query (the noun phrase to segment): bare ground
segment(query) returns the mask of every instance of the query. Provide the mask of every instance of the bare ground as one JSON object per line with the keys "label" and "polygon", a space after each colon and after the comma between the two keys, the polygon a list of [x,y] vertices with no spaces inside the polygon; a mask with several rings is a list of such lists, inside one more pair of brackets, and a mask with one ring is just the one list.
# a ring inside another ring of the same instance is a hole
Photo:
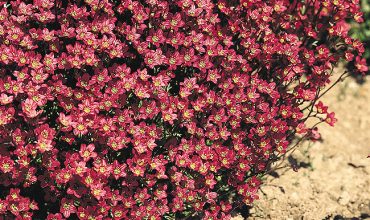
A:
{"label": "bare ground", "polygon": [[[335,112],[338,120],[334,128],[323,124],[319,125],[319,130],[322,136],[323,141],[309,144],[304,144],[293,155],[293,159],[301,166],[296,173],[293,169],[277,171],[279,177],[269,176],[259,192],[260,199],[256,201],[247,219],[255,220],[266,219],[308,219],[370,219],[370,158],[366,158],[370,153],[370,76],[364,85],[357,84],[354,79],[348,78],[328,92],[322,99],[325,104],[329,105],[329,110]],[[233,219],[243,219],[241,214]]]}

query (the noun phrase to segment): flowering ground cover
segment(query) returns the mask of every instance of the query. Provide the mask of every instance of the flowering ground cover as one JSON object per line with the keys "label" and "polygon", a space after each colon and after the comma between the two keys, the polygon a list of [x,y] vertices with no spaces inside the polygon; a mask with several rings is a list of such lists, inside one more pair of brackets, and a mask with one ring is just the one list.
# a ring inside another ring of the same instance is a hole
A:
{"label": "flowering ground cover", "polygon": [[[301,139],[318,139],[316,124],[325,123],[333,126],[336,121],[335,114],[320,99],[331,87],[326,88],[335,65],[342,60],[355,62],[351,71],[359,74],[367,71],[366,61],[361,57],[364,50],[362,43],[349,37],[347,19],[363,22],[357,0],[300,1],[296,0],[233,0],[229,1],[193,0],[170,1],[166,0],[117,1],[109,0],[27,0],[0,1],[0,195],[0,214],[6,219],[193,219],[229,219],[232,211],[257,199],[262,176],[269,172],[273,163],[295,148]],[[307,119],[314,119],[318,121],[312,128],[306,124]],[[348,75],[347,71],[340,76],[339,81]]]}
{"label": "flowering ground cover", "polygon": [[[364,85],[358,84],[354,78],[349,78],[336,86],[323,97],[323,101],[331,106],[336,113],[338,120],[334,129],[327,125],[323,124],[319,126],[321,137],[320,141],[302,143],[299,149],[297,149],[285,163],[286,168],[277,170],[275,174],[266,176],[258,194],[260,198],[256,200],[251,208],[238,213],[240,214],[232,220],[240,220],[244,219],[242,215],[247,216],[247,220],[284,219],[320,219],[333,220],[356,219],[362,220],[370,217],[370,166],[370,159],[366,157],[370,152],[369,144],[370,138],[370,108],[367,107],[370,102],[370,77],[366,76]],[[343,70],[335,69],[333,78],[339,76]],[[294,163],[298,168],[297,170],[289,169],[290,163]]]}

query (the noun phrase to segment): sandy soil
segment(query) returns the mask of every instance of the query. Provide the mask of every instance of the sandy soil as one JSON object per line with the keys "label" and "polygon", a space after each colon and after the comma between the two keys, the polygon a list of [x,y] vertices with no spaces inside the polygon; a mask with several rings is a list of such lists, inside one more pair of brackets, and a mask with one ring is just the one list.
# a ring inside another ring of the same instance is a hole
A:
{"label": "sandy soil", "polygon": [[[297,172],[290,169],[277,171],[279,177],[269,176],[259,194],[260,198],[251,210],[248,219],[302,219],[306,220],[313,219],[370,219],[370,158],[366,158],[370,153],[370,76],[364,85],[357,84],[352,78],[348,78],[333,89],[322,98],[323,102],[329,105],[329,110],[335,112],[338,121],[334,128],[323,124],[319,126],[323,141],[309,144],[304,144],[294,153],[293,158],[300,166]],[[239,215],[235,220],[246,219]]]}

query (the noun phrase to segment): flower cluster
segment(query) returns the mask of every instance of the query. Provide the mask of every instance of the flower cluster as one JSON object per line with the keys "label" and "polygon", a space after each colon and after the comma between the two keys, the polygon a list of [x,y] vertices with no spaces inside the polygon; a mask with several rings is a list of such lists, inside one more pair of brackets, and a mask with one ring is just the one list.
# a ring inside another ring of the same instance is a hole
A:
{"label": "flower cluster", "polygon": [[336,121],[334,113],[318,100],[323,89],[329,82],[333,66],[341,59],[356,61],[358,71],[365,71],[361,56],[365,49],[360,42],[349,37],[346,19],[352,18],[361,23],[358,0],[180,0],[176,1],[162,0],[15,0],[0,2],[0,215],[10,218],[25,219],[142,219],[183,218],[228,219],[232,211],[239,206],[252,203],[261,184],[260,175],[267,171],[269,163],[285,153],[297,136],[313,133],[305,124],[306,118],[315,117],[332,125]]}
{"label": "flower cluster", "polygon": [[[370,64],[370,51],[369,47],[370,43],[370,2],[365,0],[361,0],[361,8],[364,14],[363,16],[365,20],[360,24],[359,24],[354,21],[352,25],[351,34],[353,38],[361,40],[366,46],[366,49],[363,55],[367,62],[366,63],[363,59],[360,64],[354,63],[349,63],[349,68],[357,68],[355,69],[362,68],[364,72],[365,73],[370,74],[369,68]],[[358,80],[360,76],[356,74],[357,78]],[[363,76],[360,80],[365,80]],[[357,66],[353,67],[353,65],[354,64]]]}

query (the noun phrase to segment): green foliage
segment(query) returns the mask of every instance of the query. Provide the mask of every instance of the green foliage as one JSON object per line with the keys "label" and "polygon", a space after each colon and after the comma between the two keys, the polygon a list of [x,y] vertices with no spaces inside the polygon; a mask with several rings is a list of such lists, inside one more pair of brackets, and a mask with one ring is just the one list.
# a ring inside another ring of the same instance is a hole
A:
{"label": "green foliage", "polygon": [[352,36],[357,39],[365,43],[365,47],[366,51],[364,56],[369,62],[370,58],[370,0],[361,0],[361,7],[362,11],[364,14],[364,22],[360,24],[356,23],[353,22],[352,27]]}

